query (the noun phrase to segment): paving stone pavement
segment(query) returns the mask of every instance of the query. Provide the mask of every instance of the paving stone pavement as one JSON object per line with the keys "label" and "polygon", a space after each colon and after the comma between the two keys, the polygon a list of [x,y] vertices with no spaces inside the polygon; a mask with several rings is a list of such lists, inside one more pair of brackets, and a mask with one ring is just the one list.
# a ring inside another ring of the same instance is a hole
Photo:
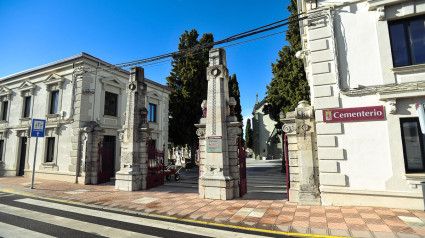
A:
{"label": "paving stone pavement", "polygon": [[227,201],[204,199],[199,198],[197,191],[197,182],[192,179],[197,178],[197,172],[191,171],[182,175],[180,181],[167,181],[165,185],[150,190],[129,192],[115,190],[112,183],[97,185],[84,185],[58,181],[36,179],[37,183],[32,191],[26,184],[30,182],[30,178],[18,177],[0,177],[0,191],[26,193],[39,196],[77,202],[119,210],[129,210],[145,214],[153,214],[199,221],[285,232],[346,237],[363,237],[378,238],[382,237],[411,238],[425,237],[425,211],[371,207],[301,206],[296,203],[276,199],[266,200],[268,199],[241,198]]}

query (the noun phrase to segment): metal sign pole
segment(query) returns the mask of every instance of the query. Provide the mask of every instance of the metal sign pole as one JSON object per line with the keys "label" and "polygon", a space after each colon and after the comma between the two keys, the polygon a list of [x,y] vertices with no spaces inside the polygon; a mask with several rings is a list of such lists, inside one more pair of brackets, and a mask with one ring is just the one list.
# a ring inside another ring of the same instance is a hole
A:
{"label": "metal sign pole", "polygon": [[38,144],[38,137],[43,137],[45,136],[45,132],[46,120],[40,119],[32,119],[31,133],[31,137],[36,137],[36,142],[35,146],[34,159],[33,163],[32,174],[31,189],[35,188],[34,187],[35,166],[36,164],[36,156]]}
{"label": "metal sign pole", "polygon": [[[35,168],[36,162],[37,144],[38,146],[38,136],[36,138],[35,148],[34,157],[32,172],[32,178],[31,185],[31,189],[33,189],[34,183]],[[38,131],[37,134],[38,135]]]}

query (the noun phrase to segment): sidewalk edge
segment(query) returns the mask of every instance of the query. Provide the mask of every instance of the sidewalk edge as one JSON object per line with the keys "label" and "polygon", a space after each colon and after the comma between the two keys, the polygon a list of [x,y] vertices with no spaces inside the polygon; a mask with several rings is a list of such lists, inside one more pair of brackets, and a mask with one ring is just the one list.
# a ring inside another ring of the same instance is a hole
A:
{"label": "sidewalk edge", "polygon": [[278,234],[290,236],[306,237],[319,238],[347,238],[345,237],[326,235],[320,235],[310,234],[296,233],[277,231],[246,227],[218,223],[201,221],[184,218],[181,218],[141,212],[131,211],[133,210],[110,208],[112,207],[94,205],[85,203],[72,201],[64,199],[53,198],[49,197],[45,197],[41,195],[37,195],[27,192],[15,189],[9,188],[0,188],[0,192],[2,192],[21,195],[25,196],[54,201],[83,206],[101,209],[105,210],[125,212],[130,214],[147,216],[166,219],[171,220],[183,221],[191,223],[195,223],[207,225],[237,229],[275,234]]}

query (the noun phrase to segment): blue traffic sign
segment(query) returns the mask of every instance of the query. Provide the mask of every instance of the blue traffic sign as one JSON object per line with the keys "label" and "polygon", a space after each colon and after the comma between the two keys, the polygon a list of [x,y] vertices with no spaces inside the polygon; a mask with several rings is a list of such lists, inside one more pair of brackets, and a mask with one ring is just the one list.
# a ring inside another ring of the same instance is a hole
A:
{"label": "blue traffic sign", "polygon": [[31,136],[32,137],[44,137],[45,135],[45,130],[46,120],[38,119],[32,119]]}

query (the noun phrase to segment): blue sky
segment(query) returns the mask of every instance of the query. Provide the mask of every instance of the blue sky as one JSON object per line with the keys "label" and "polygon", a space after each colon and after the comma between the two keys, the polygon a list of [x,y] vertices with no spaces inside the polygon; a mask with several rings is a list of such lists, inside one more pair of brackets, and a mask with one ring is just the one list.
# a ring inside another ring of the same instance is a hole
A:
{"label": "blue sky", "polygon": [[[146,58],[176,51],[180,36],[185,30],[196,29],[200,35],[207,32],[213,33],[216,41],[233,35],[289,17],[286,8],[290,1],[285,0],[270,0],[266,1],[252,0],[217,0],[213,1],[189,0],[96,1],[92,0],[79,1],[49,0],[0,0],[0,78],[18,72],[85,52],[113,64]],[[244,117],[251,117],[257,92],[260,100],[265,96],[266,86],[272,78],[271,63],[277,59],[279,50],[286,44],[283,33],[234,47],[226,48],[228,67],[231,74],[237,73],[241,95],[241,101]],[[145,67],[145,76],[164,85],[171,69],[170,62]],[[284,30],[279,28],[276,32]]]}

